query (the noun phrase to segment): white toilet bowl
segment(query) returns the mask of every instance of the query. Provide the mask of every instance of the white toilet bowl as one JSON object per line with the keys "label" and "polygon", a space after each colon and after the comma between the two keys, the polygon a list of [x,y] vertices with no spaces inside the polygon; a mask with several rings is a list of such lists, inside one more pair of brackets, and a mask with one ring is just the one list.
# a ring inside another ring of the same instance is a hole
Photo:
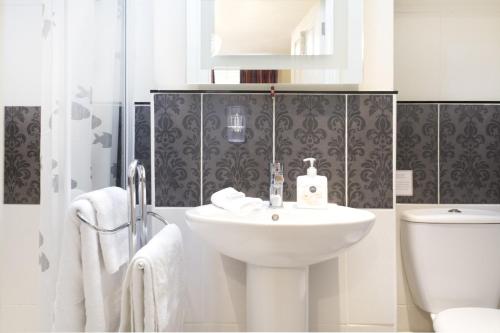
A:
{"label": "white toilet bowl", "polygon": [[500,333],[500,312],[497,308],[500,304],[500,212],[486,210],[437,208],[409,210],[402,214],[401,223],[401,246],[404,266],[409,288],[416,305],[431,315],[435,332],[471,332]]}

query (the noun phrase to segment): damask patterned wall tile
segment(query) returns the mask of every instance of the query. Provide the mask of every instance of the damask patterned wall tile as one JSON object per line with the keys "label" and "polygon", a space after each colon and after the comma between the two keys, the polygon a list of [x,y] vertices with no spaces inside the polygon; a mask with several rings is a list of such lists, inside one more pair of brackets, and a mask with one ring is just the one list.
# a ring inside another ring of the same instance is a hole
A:
{"label": "damask patterned wall tile", "polygon": [[172,207],[195,206],[200,205],[200,178],[201,112],[201,95],[193,93],[177,94],[155,94],[154,99],[154,118],[155,132],[154,136],[155,146],[155,205]]}
{"label": "damask patterned wall tile", "polygon": [[364,208],[392,208],[393,204],[393,153],[393,95],[348,95],[348,197],[347,202],[349,207]]}
{"label": "damask patterned wall tile", "polygon": [[[203,203],[209,203],[211,194],[218,190],[228,186],[232,186],[250,196],[268,199],[269,189],[269,169],[272,156],[272,101],[269,94],[203,94]],[[245,143],[233,143],[228,141],[227,122],[227,109],[232,106],[242,106],[246,116],[246,126]]]}
{"label": "damask patterned wall tile", "polygon": [[346,99],[344,95],[279,94],[276,101],[276,159],[284,163],[285,177],[284,200],[291,201],[296,201],[296,178],[306,173],[307,165],[303,162],[303,158],[312,157],[317,158],[316,165],[319,174],[328,177],[328,192],[329,202],[345,205],[345,129]]}
{"label": "damask patterned wall tile", "polygon": [[397,203],[417,203],[438,204],[438,108],[437,104],[420,104],[411,103],[407,104],[398,104],[397,111],[397,170],[413,170],[413,196],[403,196],[397,197]]}
{"label": "damask patterned wall tile", "polygon": [[11,107],[5,107],[5,130],[4,147],[5,151],[4,172],[4,204],[40,204],[40,141],[41,107],[29,107],[13,106]]}
{"label": "damask patterned wall tile", "polygon": [[151,109],[149,104],[135,104],[135,145],[134,150],[135,158],[141,161],[145,167],[147,178],[147,203],[151,204],[151,155]]}
{"label": "damask patterned wall tile", "polygon": [[500,159],[499,155],[500,135],[500,105],[469,105],[461,104],[457,105],[444,104],[440,105],[440,203],[460,203],[464,204],[485,203],[500,204]]}

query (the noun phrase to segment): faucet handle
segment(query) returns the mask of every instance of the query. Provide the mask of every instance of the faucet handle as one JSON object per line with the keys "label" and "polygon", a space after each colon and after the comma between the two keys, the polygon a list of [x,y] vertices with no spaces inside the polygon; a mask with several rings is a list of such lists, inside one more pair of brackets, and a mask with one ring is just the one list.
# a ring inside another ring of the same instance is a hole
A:
{"label": "faucet handle", "polygon": [[271,183],[276,184],[282,184],[284,181],[284,174],[283,165],[279,162],[273,162],[275,163],[271,163]]}
{"label": "faucet handle", "polygon": [[279,174],[276,174],[274,177],[274,183],[278,185],[280,185],[284,183],[284,179],[283,175]]}

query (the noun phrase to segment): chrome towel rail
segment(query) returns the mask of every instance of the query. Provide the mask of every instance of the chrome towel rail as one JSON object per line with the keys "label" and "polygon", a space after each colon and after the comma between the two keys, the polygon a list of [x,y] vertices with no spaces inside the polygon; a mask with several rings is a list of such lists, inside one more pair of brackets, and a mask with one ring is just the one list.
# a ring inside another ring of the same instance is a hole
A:
{"label": "chrome towel rail", "polygon": [[86,220],[86,219],[79,210],[78,212],[77,210],[76,215],[80,221],[96,231],[102,233],[108,233],[110,234],[115,233],[129,226],[129,223],[126,223],[119,226],[113,229],[105,229],[98,227]]}
{"label": "chrome towel rail", "polygon": [[[146,175],[144,167],[138,160],[133,160],[129,166],[128,171],[128,181],[127,188],[129,199],[129,258],[131,259],[136,252],[144,245],[147,243],[147,232],[148,228],[147,223],[146,192]],[[137,216],[136,207],[136,175],[138,179],[138,184],[139,196],[138,196],[140,211],[139,217]],[[140,239],[138,239],[137,224],[140,220],[142,228],[140,232]]]}
{"label": "chrome towel rail", "polygon": [[[127,194],[129,199],[128,212],[128,222],[111,229],[107,229],[101,228],[89,222],[80,211],[76,211],[76,215],[80,221],[97,232],[102,233],[110,234],[118,232],[125,228],[129,227],[129,258],[131,259],[138,250],[147,243],[152,236],[152,229],[147,217],[150,216],[158,220],[164,225],[169,225],[168,221],[158,214],[154,212],[147,212],[146,191],[146,174],[144,166],[137,160],[133,160],[128,169]],[[136,178],[138,181],[138,187],[139,195],[136,194]],[[137,198],[139,205],[139,217],[137,210]],[[140,222],[140,226],[139,233],[137,228]]]}

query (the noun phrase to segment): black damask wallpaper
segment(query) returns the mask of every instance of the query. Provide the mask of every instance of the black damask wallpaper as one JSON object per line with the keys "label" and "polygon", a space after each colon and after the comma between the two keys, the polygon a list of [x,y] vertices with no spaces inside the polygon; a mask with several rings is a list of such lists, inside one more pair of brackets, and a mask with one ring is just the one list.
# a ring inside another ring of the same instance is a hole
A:
{"label": "black damask wallpaper", "polygon": [[201,94],[158,94],[154,96],[154,118],[155,132],[154,136],[155,146],[155,206],[179,207],[186,206],[196,206],[200,204],[200,160],[201,130]]}
{"label": "black damask wallpaper", "polygon": [[348,206],[358,208],[392,208],[393,204],[393,107],[393,95],[349,95],[348,100],[348,199]]}
{"label": "black damask wallpaper", "polygon": [[[496,105],[479,103],[475,104],[445,103],[403,103],[398,103],[397,170],[413,170],[414,184],[413,182],[414,197],[397,197],[398,203],[411,203],[500,204],[500,104]],[[439,127],[439,141],[437,136]]]}
{"label": "black damask wallpaper", "polygon": [[135,143],[134,150],[135,158],[142,162],[146,170],[147,192],[147,204],[151,204],[151,180],[152,176],[151,171],[151,109],[149,104],[135,104]]}
{"label": "black damask wallpaper", "polygon": [[499,121],[500,105],[440,105],[440,181],[441,203],[483,203],[496,204],[500,203],[500,188],[499,139],[500,125]]}
{"label": "black damask wallpaper", "polygon": [[[209,203],[212,192],[227,186],[232,186],[250,196],[268,199],[269,191],[269,164],[272,159],[272,99],[268,93],[157,93],[155,97],[155,206],[194,206],[199,204],[199,188],[203,189],[203,203]],[[307,167],[302,160],[306,157],[318,158],[318,173],[329,178],[329,201],[354,207],[373,208],[391,208],[393,200],[392,185],[393,95],[345,94],[331,94],[283,93],[276,96],[276,158],[284,163],[285,173],[285,200],[295,200],[296,190],[295,177],[306,173]],[[242,106],[247,120],[245,142],[233,143],[228,141],[227,130],[227,109],[232,106]],[[349,195],[346,199],[346,136],[348,140]],[[203,132],[203,147],[200,147],[200,131]],[[200,162],[200,149],[203,157]]]}
{"label": "black damask wallpaper", "polygon": [[312,157],[316,158],[316,166],[319,175],[328,177],[328,193],[329,201],[345,206],[345,127],[346,95],[319,95],[281,94],[277,96],[276,107],[276,159],[284,163],[285,175],[284,200],[291,201],[296,201],[296,178],[306,173],[307,165],[303,162],[304,158]]}
{"label": "black damask wallpaper", "polygon": [[[203,94],[203,203],[209,203],[211,194],[216,191],[225,187],[231,186],[253,197],[259,197],[267,200],[269,193],[269,169],[272,158],[272,100],[269,94]],[[227,138],[227,120],[226,111],[229,106],[243,106],[246,116],[246,139],[244,143],[230,143]]]}
{"label": "black damask wallpaper", "polygon": [[413,196],[397,196],[397,203],[424,203],[429,204],[438,203],[438,113],[436,104],[398,104],[397,111],[397,170],[412,170],[414,182],[413,187]]}
{"label": "black damask wallpaper", "polygon": [[33,107],[13,106],[5,107],[5,123],[4,152],[5,156],[4,167],[4,204],[40,204],[40,140],[41,108],[37,106]]}

